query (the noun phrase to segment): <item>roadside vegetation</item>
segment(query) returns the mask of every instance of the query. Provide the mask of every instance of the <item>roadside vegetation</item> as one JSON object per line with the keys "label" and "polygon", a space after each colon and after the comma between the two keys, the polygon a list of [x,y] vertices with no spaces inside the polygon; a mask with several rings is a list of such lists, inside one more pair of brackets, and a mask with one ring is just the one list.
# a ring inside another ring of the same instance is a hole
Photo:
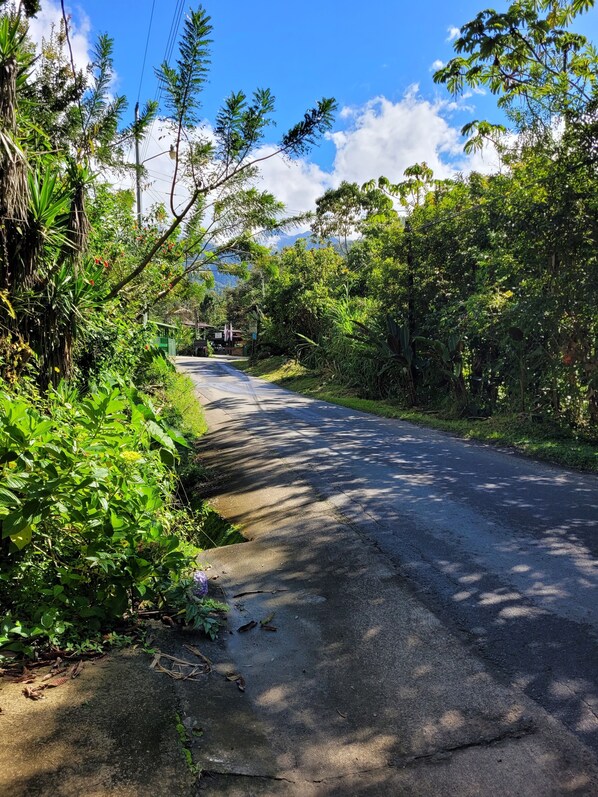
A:
{"label": "roadside vegetation", "polygon": [[489,417],[457,418],[419,408],[408,408],[395,400],[363,399],[343,383],[337,382],[324,372],[317,372],[283,356],[277,356],[255,362],[237,361],[230,364],[251,375],[259,377],[301,394],[360,411],[388,418],[396,418],[469,439],[511,448],[523,454],[551,463],[598,473],[598,445],[594,439],[584,437],[548,421],[541,422],[519,415],[498,415]]}
{"label": "roadside vegetation", "polygon": [[549,460],[596,471],[598,449],[598,57],[592,43],[570,30],[575,17],[594,3],[529,1],[512,3],[504,12],[486,10],[461,28],[454,58],[434,76],[455,95],[479,89],[494,94],[508,124],[476,120],[464,128],[467,152],[480,151],[500,164],[494,174],[471,173],[438,180],[426,163],[413,164],[399,180],[379,177],[364,185],[343,183],[317,199],[310,233],[279,252],[261,252],[248,279],[226,294],[222,309],[227,319],[256,333],[248,352],[260,373],[260,359],[278,355],[299,363],[302,369],[281,375],[274,360],[266,366],[268,377],[304,392],[385,415],[395,415],[474,438],[504,443]]}
{"label": "roadside vegetation", "polygon": [[[190,380],[179,374],[155,346],[156,329],[148,317],[163,321],[169,310],[204,299],[210,291],[210,264],[243,272],[257,232],[283,230],[293,223],[273,196],[256,188],[255,150],[273,119],[274,101],[268,89],[257,90],[251,97],[235,91],[225,100],[208,135],[199,120],[200,91],[207,80],[211,31],[210,19],[201,7],[186,16],[177,59],[157,68],[164,108],[148,101],[135,123],[124,125],[127,99],[113,94],[112,40],[104,34],[98,39],[88,71],[74,67],[67,16],[37,51],[28,37],[29,19],[41,9],[38,0],[19,3],[0,0],[0,661],[98,651],[115,640],[126,640],[140,618],[150,615],[216,635],[225,607],[207,596],[207,579],[196,563],[201,548],[243,540],[238,530],[223,521],[202,499],[202,488],[214,477],[201,466],[195,446],[206,426]],[[162,155],[175,161],[169,202],[135,213],[133,193],[112,188],[118,176],[135,168],[125,157],[130,145],[144,138],[153,123],[168,135],[171,145]],[[324,98],[282,137],[272,157],[304,154],[331,125],[335,101]],[[179,340],[188,343],[190,332],[180,328]]]}
{"label": "roadside vegetation", "polygon": [[[500,170],[438,179],[424,162],[361,186],[345,183],[324,193],[309,220],[311,234],[279,252],[264,247],[268,235],[289,233],[307,217],[290,217],[273,195],[258,188],[260,159],[303,156],[331,128],[336,102],[323,97],[269,148],[275,100],[267,89],[229,94],[209,128],[202,124],[201,93],[207,79],[212,28],[205,9],[189,10],[176,59],[157,68],[163,102],[146,102],[137,119],[126,125],[127,99],[113,94],[112,39],[100,35],[88,70],[78,70],[72,61],[67,18],[36,51],[27,30],[41,3],[0,0],[0,658],[98,649],[149,610],[216,634],[222,607],[206,596],[206,580],[195,564],[199,548],[243,539],[202,502],[202,491],[216,479],[203,468],[194,444],[205,428],[190,385],[155,348],[155,322],[188,319],[230,323],[256,335],[250,352],[255,363],[276,354],[300,364],[272,377],[312,395],[510,445],[555,461],[595,470],[598,423],[598,58],[592,44],[570,29],[576,17],[594,6],[593,0],[519,0],[502,12],[484,11],[460,30],[455,57],[434,76],[454,94],[480,89],[495,95],[508,125],[476,120],[465,127],[466,149],[491,151],[500,161]],[[140,214],[131,191],[115,190],[116,177],[136,169],[125,157],[132,144],[143,141],[152,125],[158,126],[173,173],[168,199]],[[213,291],[212,267],[240,278],[222,297]],[[178,342],[191,348],[194,331],[178,321]]]}
{"label": "roadside vegetation", "polygon": [[[170,401],[170,384],[162,379],[160,387],[165,402],[160,412],[152,397],[109,372],[92,384],[85,395],[65,382],[41,395],[31,382],[10,393],[0,392],[0,450],[2,454],[2,486],[0,490],[0,514],[4,536],[0,591],[3,616],[0,628],[0,655],[17,652],[31,656],[37,648],[86,651],[102,649],[105,634],[149,608],[192,616],[194,627],[210,629],[218,624],[211,605],[195,587],[193,578],[202,524],[202,516],[191,512],[178,497],[176,465],[180,450],[188,448],[192,441],[165,419],[178,411]],[[140,365],[155,378],[169,366],[159,354],[150,350]],[[180,415],[182,429],[188,429],[184,414]],[[194,413],[190,424],[198,423]]]}

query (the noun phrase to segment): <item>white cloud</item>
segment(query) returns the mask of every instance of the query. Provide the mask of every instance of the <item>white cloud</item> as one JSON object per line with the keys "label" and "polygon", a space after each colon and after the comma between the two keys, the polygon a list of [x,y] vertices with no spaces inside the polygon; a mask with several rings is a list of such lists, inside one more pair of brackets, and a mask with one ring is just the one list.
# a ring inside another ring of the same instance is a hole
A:
{"label": "white cloud", "polygon": [[457,38],[461,35],[461,32],[459,28],[454,26],[450,26],[447,30],[448,34],[446,41],[452,41]]}
{"label": "white cloud", "polygon": [[440,69],[445,66],[445,62],[439,59],[437,59],[431,64],[430,69],[430,71],[436,71]]}
{"label": "white cloud", "polygon": [[[315,209],[315,200],[329,188],[337,186],[344,180],[360,184],[384,175],[392,182],[400,181],[407,166],[424,161],[431,167],[436,177],[441,179],[476,170],[486,173],[498,170],[500,164],[496,151],[489,146],[480,153],[465,156],[459,127],[450,122],[454,111],[463,111],[467,107],[448,100],[428,100],[419,95],[417,86],[411,86],[402,99],[394,102],[380,95],[361,106],[341,108],[337,121],[343,128],[329,134],[328,139],[335,145],[336,153],[329,172],[307,158],[285,160],[277,156],[260,163],[259,187],[270,192],[284,203],[290,215]],[[167,204],[173,165],[167,154],[156,155],[170,148],[171,135],[166,128],[156,125],[147,147],[142,147],[142,159],[146,160],[150,183],[144,193],[145,210],[160,199]],[[267,144],[255,151],[256,157],[263,157],[275,152],[275,145]],[[182,203],[188,194],[180,185],[177,189],[177,202]],[[120,187],[133,187],[135,180],[132,176],[121,183]],[[210,134],[212,128],[205,124],[206,134]]]}
{"label": "white cloud", "polygon": [[[87,15],[78,7],[76,11],[66,6],[67,13],[70,17],[70,29],[69,33],[75,66],[79,69],[85,69],[90,61],[90,54],[91,46],[89,38],[91,24]],[[53,27],[59,29],[62,18],[61,4],[55,0],[45,0],[40,11],[29,22],[29,34],[39,50],[43,39],[49,39]]]}
{"label": "white cloud", "polygon": [[375,98],[359,108],[352,110],[350,115],[352,124],[349,129],[334,133],[330,136],[337,149],[333,170],[333,183],[338,184],[342,179],[362,183],[384,174],[392,181],[400,180],[406,167],[425,160],[439,178],[447,177],[455,172],[449,163],[450,159],[460,154],[462,145],[459,131],[448,123],[441,112],[448,110],[448,105],[442,101],[431,102],[419,97],[416,86],[412,86],[402,100],[394,103],[384,97]]}
{"label": "white cloud", "polygon": [[[412,86],[401,100],[393,102],[384,97],[378,97],[359,107],[344,107],[338,115],[345,128],[328,135],[337,149],[331,172],[327,172],[305,159],[288,163],[275,158],[263,165],[262,185],[286,203],[290,212],[314,209],[317,198],[327,189],[338,185],[344,180],[360,184],[383,175],[394,183],[403,179],[404,170],[412,164],[424,161],[432,168],[435,176],[440,179],[453,177],[457,174],[475,171],[490,173],[500,169],[500,160],[495,148],[488,144],[482,151],[466,155],[463,151],[463,139],[459,129],[448,121],[452,112],[467,110],[465,106],[442,100],[431,101],[420,97],[417,86]],[[271,152],[274,148],[263,148],[264,152]]]}
{"label": "white cloud", "polygon": [[[332,175],[324,171],[317,165],[302,158],[290,160],[276,156],[260,164],[260,182],[262,188],[269,191],[285,204],[287,211],[292,214],[298,214],[314,208],[316,199],[332,185]],[[268,145],[260,148],[255,154],[259,157],[267,156],[275,151],[276,147]]]}

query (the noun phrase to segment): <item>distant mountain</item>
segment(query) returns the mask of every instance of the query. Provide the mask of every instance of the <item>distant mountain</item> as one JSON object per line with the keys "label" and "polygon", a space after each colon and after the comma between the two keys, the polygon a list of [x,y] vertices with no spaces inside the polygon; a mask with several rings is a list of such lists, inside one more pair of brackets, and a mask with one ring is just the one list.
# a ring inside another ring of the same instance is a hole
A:
{"label": "distant mountain", "polygon": [[210,267],[211,270],[214,277],[215,290],[220,293],[226,288],[230,288],[234,287],[238,284],[239,280],[238,276],[220,273],[215,265]]}
{"label": "distant mountain", "polygon": [[[317,241],[312,238],[312,234],[310,232],[300,233],[300,234],[280,236],[269,248],[275,251],[280,251],[285,248],[293,246],[297,241],[302,240],[304,241],[307,249],[317,248],[328,245],[326,243],[319,244]],[[331,239],[329,244],[340,251],[339,242]],[[269,246],[267,240],[264,245]]]}
{"label": "distant mountain", "polygon": [[[214,288],[217,293],[222,293],[224,289],[233,287],[238,284],[239,278],[236,276],[219,272],[217,266],[214,264],[201,269],[204,271],[211,271],[214,279]],[[199,282],[203,282],[203,278],[199,274],[193,275],[192,273],[191,278]]]}
{"label": "distant mountain", "polygon": [[285,248],[293,246],[298,240],[304,240],[308,249],[317,247],[317,243],[314,243],[310,232],[305,232],[292,235],[283,235],[277,238],[271,245],[267,240],[263,244],[276,251],[280,251]]}
{"label": "distant mountain", "polygon": [[[283,235],[270,242],[266,239],[263,243],[274,251],[280,251],[285,248],[293,246],[298,240],[304,240],[308,249],[317,248],[318,244],[314,242],[309,232],[292,235]],[[216,265],[210,265],[205,268],[211,271],[214,277],[215,291],[220,294],[227,288],[235,287],[238,283],[240,278],[233,275],[220,273]],[[198,275],[194,277],[199,281],[202,278]]]}

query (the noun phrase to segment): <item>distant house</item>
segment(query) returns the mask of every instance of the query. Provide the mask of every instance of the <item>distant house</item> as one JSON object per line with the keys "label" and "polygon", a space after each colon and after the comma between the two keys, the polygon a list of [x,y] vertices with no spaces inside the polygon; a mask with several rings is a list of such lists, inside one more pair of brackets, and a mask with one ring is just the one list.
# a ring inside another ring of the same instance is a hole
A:
{"label": "distant house", "polygon": [[196,356],[206,356],[208,352],[208,345],[211,344],[214,352],[241,356],[244,352],[244,347],[246,342],[244,334],[241,330],[235,329],[229,324],[225,324],[224,327],[218,327],[204,322],[197,321],[193,322],[183,322],[184,325],[195,329],[195,335],[193,345],[193,354]]}
{"label": "distant house", "polygon": [[233,329],[231,324],[225,324],[223,330],[215,330],[213,333],[213,341],[214,351],[227,354],[240,356],[244,354],[245,339],[244,334],[241,330]]}
{"label": "distant house", "polygon": [[160,322],[153,322],[157,329],[157,334],[153,341],[154,344],[162,351],[169,356],[176,356],[176,345],[175,334],[177,327],[172,325]]}
{"label": "distant house", "polygon": [[[194,330],[194,337],[192,345],[192,355],[197,356],[207,356],[209,343],[215,352],[240,356],[244,354],[244,348],[247,342],[245,334],[242,330],[234,329],[231,324],[227,323],[220,327],[199,320],[197,313],[184,308],[173,312],[181,325]],[[162,324],[163,329],[173,329],[177,328],[166,324]]]}

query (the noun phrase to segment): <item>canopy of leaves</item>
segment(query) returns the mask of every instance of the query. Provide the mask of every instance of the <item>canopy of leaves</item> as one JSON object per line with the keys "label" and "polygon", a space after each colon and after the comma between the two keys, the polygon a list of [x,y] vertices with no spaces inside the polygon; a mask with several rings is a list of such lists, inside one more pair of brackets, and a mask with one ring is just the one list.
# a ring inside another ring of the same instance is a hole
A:
{"label": "canopy of leaves", "polygon": [[[556,118],[580,115],[595,93],[598,80],[596,49],[585,37],[567,29],[573,18],[595,6],[592,0],[515,0],[503,13],[488,9],[481,12],[471,21],[463,25],[454,45],[458,55],[434,74],[434,81],[445,84],[453,94],[460,94],[468,87],[484,87],[498,97],[498,105],[506,110],[519,129],[541,126],[549,128]],[[482,137],[488,137],[489,130],[487,126],[478,130]],[[472,132],[471,124],[466,132]]]}

